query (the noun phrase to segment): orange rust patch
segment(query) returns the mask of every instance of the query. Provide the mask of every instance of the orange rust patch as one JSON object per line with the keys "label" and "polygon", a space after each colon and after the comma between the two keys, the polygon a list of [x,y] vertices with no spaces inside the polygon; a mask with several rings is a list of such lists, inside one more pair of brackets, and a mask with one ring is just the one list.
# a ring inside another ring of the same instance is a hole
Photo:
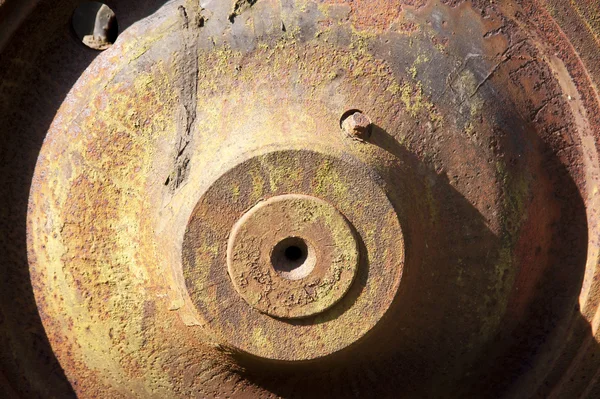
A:
{"label": "orange rust patch", "polygon": [[420,7],[428,3],[424,0],[411,0],[407,1],[399,0],[319,0],[320,3],[329,4],[347,4],[350,8],[350,18],[357,28],[366,29],[374,29],[379,31],[383,31],[389,28],[392,23],[399,17],[402,10],[403,5]]}

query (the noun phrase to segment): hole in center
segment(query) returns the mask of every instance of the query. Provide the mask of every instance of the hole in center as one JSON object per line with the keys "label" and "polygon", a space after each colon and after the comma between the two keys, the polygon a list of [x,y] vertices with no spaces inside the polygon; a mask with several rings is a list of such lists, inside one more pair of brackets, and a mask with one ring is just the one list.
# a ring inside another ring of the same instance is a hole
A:
{"label": "hole in center", "polygon": [[297,261],[303,257],[306,257],[306,255],[300,247],[293,245],[286,248],[284,253],[286,258],[290,261],[293,262]]}
{"label": "hole in center", "polygon": [[271,256],[272,267],[283,277],[290,280],[295,280],[303,278],[309,275],[314,268],[316,262],[314,252],[304,239],[297,237],[288,237],[277,244],[273,249]]}

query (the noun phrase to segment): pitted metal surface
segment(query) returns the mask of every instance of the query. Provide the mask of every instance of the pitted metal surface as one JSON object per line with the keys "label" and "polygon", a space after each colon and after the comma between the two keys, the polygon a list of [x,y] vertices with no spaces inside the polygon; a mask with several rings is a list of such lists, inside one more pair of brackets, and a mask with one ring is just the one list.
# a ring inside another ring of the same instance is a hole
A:
{"label": "pitted metal surface", "polygon": [[227,254],[228,273],[237,292],[253,307],[271,316],[283,318],[302,318],[321,313],[337,303],[347,292],[355,278],[359,259],[358,246],[351,227],[340,212],[328,203],[314,197],[296,194],[288,194],[271,198],[256,205],[237,222],[230,235]]}

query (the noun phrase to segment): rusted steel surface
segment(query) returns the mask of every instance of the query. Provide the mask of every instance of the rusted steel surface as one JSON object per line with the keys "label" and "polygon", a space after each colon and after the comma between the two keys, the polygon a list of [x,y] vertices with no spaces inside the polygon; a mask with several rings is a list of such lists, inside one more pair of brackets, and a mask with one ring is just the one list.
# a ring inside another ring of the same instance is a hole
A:
{"label": "rusted steel surface", "polygon": [[[200,1],[110,2],[123,32],[113,46],[100,54],[86,48],[69,33],[69,19],[77,1],[41,1],[8,42],[0,58],[0,103],[3,249],[0,314],[0,361],[7,393],[28,397],[600,397],[598,241],[599,115],[597,90],[598,22],[592,1],[364,1],[320,0]],[[41,19],[57,22],[39,29]],[[292,247],[300,252],[296,257],[285,253]]]}
{"label": "rusted steel surface", "polygon": [[[236,222],[230,234],[227,253],[228,275],[236,290],[250,306],[269,316],[288,319],[309,317],[323,312],[337,303],[346,295],[356,276],[359,258],[358,244],[351,227],[342,214],[329,203],[311,196],[295,194],[285,194],[261,201]],[[282,348],[272,350],[277,357],[290,346],[286,343]],[[206,265],[196,264],[189,269],[205,269]],[[193,286],[198,279],[190,276],[189,286]],[[200,296],[206,290],[197,289]],[[290,255],[290,251],[296,251],[297,255]],[[189,246],[196,248],[192,241]]]}

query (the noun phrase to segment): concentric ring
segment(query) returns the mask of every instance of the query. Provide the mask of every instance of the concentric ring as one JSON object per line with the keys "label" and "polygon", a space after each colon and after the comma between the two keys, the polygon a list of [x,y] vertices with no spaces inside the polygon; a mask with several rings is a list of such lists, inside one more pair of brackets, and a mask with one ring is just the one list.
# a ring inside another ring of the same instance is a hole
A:
{"label": "concentric ring", "polygon": [[[397,295],[402,275],[404,258],[403,234],[395,211],[384,192],[373,180],[358,160],[341,160],[324,149],[318,152],[303,150],[277,151],[253,157],[235,166],[215,181],[201,197],[189,220],[183,243],[183,267],[187,290],[199,313],[220,344],[266,359],[293,361],[314,359],[332,354],[352,344],[372,329],[384,315]],[[317,262],[314,271],[305,278],[293,281],[282,277],[270,266],[271,250],[282,240],[293,236],[304,237],[317,251]],[[271,180],[274,175],[286,176],[273,185],[258,183]],[[255,191],[256,184],[262,187],[260,197]],[[317,296],[313,302],[308,299],[311,294]],[[227,265],[228,242],[229,246],[229,269]]]}

